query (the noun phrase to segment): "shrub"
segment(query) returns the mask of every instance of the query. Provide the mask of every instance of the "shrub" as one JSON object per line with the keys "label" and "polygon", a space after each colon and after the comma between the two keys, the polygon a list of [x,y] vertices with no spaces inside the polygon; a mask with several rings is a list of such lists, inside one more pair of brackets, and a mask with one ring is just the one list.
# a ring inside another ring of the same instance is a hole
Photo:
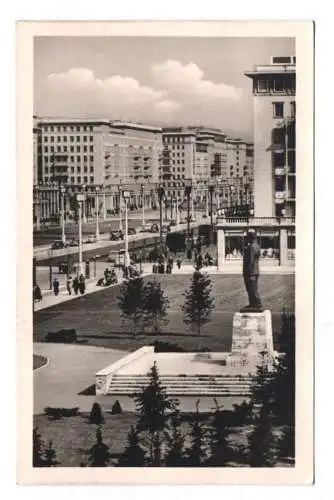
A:
{"label": "shrub", "polygon": [[99,404],[100,403],[94,402],[96,403],[93,403],[89,418],[89,423],[99,425],[103,423],[104,421],[104,417],[103,417],[101,408]]}
{"label": "shrub", "polygon": [[45,340],[46,342],[59,343],[74,343],[77,341],[77,337],[76,330],[74,329],[63,329],[56,332],[50,332],[46,334]]}
{"label": "shrub", "polygon": [[152,345],[154,346],[154,352],[158,353],[159,352],[185,352],[185,349],[181,347],[176,344],[163,341],[156,340]]}
{"label": "shrub", "polygon": [[52,407],[47,407],[44,409],[44,413],[55,420],[61,419],[63,417],[70,417],[77,416],[79,413],[79,407],[70,408]]}
{"label": "shrub", "polygon": [[118,400],[116,400],[112,407],[111,414],[113,414],[113,415],[122,413],[122,411],[123,411],[121,406]]}

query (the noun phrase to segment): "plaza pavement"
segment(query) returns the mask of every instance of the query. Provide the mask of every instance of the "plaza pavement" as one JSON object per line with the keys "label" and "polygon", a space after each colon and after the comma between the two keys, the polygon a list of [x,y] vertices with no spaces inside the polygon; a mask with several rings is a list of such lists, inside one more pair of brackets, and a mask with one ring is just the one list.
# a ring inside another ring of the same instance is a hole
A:
{"label": "plaza pavement", "polygon": [[48,406],[53,407],[63,407],[68,408],[79,407],[80,411],[89,412],[96,396],[87,396],[78,394],[95,383],[94,374],[102,368],[118,360],[126,354],[122,351],[92,346],[88,346],[73,344],[34,343],[33,348],[33,353],[47,358],[47,363],[33,372],[33,386],[34,390],[33,405],[33,410],[34,414],[40,414],[44,412],[44,408]]}

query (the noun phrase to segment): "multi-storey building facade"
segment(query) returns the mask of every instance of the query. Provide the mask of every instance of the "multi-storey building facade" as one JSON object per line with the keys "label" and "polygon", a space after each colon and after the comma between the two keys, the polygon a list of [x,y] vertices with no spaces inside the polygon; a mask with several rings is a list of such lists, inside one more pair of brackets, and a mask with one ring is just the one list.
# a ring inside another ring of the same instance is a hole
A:
{"label": "multi-storey building facade", "polygon": [[[159,174],[159,161],[162,149],[161,128],[116,121],[90,119],[84,120],[70,119],[36,118],[34,125],[34,144],[36,140],[38,152],[34,160],[34,181],[39,184],[48,184],[56,182],[74,190],[84,187],[92,191],[97,187],[103,186],[104,191],[108,193],[106,204],[107,209],[113,208],[119,204],[119,195],[117,185],[122,184],[138,185],[138,194],[134,195],[133,203],[137,203],[142,195],[139,188],[143,184],[147,186],[158,182]],[[151,201],[151,189],[146,189],[142,198],[148,206]]]}
{"label": "multi-storey building facade", "polygon": [[295,216],[295,211],[296,170],[295,163],[295,126],[296,106],[295,101],[296,79],[296,57],[273,57],[269,65],[259,65],[244,74],[252,79],[253,85],[254,121],[254,200],[255,216]]}

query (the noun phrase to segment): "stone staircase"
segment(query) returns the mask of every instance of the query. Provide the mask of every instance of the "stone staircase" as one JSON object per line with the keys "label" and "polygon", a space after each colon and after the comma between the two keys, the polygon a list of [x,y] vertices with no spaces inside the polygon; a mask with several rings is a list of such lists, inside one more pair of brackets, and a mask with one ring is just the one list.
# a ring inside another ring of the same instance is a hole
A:
{"label": "stone staircase", "polygon": [[[167,396],[248,396],[250,393],[251,377],[245,374],[241,375],[234,375],[222,374],[220,375],[160,375],[161,384],[166,390]],[[115,373],[110,381],[107,393],[109,395],[126,395],[130,396],[137,392],[139,392],[148,385],[150,379],[145,375],[128,375]]]}

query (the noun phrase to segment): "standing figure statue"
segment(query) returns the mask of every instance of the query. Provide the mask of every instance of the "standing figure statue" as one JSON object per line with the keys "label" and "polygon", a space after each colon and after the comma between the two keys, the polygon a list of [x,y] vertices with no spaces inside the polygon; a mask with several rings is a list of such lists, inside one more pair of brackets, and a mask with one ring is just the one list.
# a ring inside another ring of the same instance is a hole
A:
{"label": "standing figure statue", "polygon": [[248,296],[249,304],[240,311],[242,312],[262,312],[263,308],[258,290],[259,266],[259,260],[261,253],[260,247],[257,241],[255,230],[249,230],[246,235],[245,240],[245,244],[243,258],[243,275],[245,286]]}

